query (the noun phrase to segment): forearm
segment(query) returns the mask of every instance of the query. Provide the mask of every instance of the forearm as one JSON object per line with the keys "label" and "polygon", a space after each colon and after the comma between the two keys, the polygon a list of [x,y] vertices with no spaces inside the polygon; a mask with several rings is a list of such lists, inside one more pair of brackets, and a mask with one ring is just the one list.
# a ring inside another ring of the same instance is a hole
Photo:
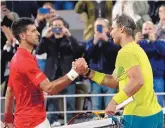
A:
{"label": "forearm", "polygon": [[64,76],[54,81],[50,82],[50,84],[49,93],[47,94],[55,94],[59,93],[61,91],[69,85],[70,85],[72,81],[71,81],[67,75]]}
{"label": "forearm", "polygon": [[155,48],[157,51],[157,53],[158,51],[160,55],[165,56],[165,45],[164,41],[163,41],[158,40],[153,43],[153,44]]}
{"label": "forearm", "polygon": [[[117,88],[118,86],[118,82],[114,77],[113,75],[104,74],[100,74],[105,76],[100,76],[103,77],[103,78],[100,83],[102,85],[107,86],[111,88]],[[96,71],[92,70],[91,71],[89,75],[89,78],[94,81],[96,82],[94,78]]]}
{"label": "forearm", "polygon": [[42,90],[49,94],[49,95],[53,95],[58,93],[69,85],[71,84],[71,82],[75,80],[78,76],[78,74],[75,70],[71,69],[69,73],[68,73],[64,76],[56,80],[51,82],[47,79],[46,79],[42,82],[41,82],[39,86],[40,86],[41,90]]}
{"label": "forearm", "polygon": [[126,100],[130,97],[134,95],[134,94],[138,92],[138,90],[142,87],[143,83],[142,83],[136,79],[130,79],[128,83],[124,89],[119,91],[113,98],[114,101],[118,104],[119,104]]}
{"label": "forearm", "polygon": [[10,89],[8,88],[6,92],[5,101],[5,113],[12,114],[13,112],[13,111],[14,97]]}
{"label": "forearm", "polygon": [[138,91],[143,85],[139,80],[139,83],[137,79],[130,79],[128,82],[128,83],[124,89],[123,90],[126,94],[126,95],[130,97],[131,95],[132,97],[135,93],[139,92]]}

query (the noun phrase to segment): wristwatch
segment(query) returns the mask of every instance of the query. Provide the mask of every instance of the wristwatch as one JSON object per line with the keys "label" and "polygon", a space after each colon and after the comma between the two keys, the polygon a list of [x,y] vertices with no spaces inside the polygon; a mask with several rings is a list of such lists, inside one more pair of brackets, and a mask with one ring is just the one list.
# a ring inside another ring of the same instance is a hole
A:
{"label": "wristwatch", "polygon": [[86,74],[84,75],[88,77],[90,75],[91,69],[89,67],[88,70]]}

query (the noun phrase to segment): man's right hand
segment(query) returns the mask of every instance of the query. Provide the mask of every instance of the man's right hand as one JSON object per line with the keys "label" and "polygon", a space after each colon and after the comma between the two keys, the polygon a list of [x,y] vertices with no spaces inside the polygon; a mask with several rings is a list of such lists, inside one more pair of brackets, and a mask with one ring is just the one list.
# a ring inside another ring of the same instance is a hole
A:
{"label": "man's right hand", "polygon": [[78,58],[80,59],[75,59],[77,60],[72,63],[72,68],[80,75],[85,75],[86,74],[88,70],[88,66],[87,63],[84,58]]}
{"label": "man's right hand", "polygon": [[48,29],[47,27],[47,31],[46,29],[42,36],[48,38],[49,38],[53,35],[52,28],[53,27],[49,27]]}
{"label": "man's right hand", "polygon": [[139,41],[144,39],[144,37],[141,32],[137,32],[135,36],[135,40],[138,44]]}
{"label": "man's right hand", "polygon": [[2,27],[2,31],[6,37],[9,42],[12,42],[15,38],[11,31],[9,27],[6,27],[5,25],[3,26]]}
{"label": "man's right hand", "polygon": [[44,14],[40,14],[38,11],[36,19],[38,23],[39,23],[45,19],[45,18]]}
{"label": "man's right hand", "polygon": [[94,35],[94,37],[93,44],[96,45],[101,38],[101,34],[98,32],[97,31]]}

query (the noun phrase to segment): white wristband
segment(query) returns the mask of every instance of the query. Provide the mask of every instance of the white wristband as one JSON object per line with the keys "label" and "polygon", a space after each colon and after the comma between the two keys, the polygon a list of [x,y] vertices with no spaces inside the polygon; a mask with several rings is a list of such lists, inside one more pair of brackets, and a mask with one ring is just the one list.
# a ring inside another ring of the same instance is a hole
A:
{"label": "white wristband", "polygon": [[79,75],[74,69],[71,69],[69,73],[67,73],[67,77],[68,76],[70,80],[74,81]]}

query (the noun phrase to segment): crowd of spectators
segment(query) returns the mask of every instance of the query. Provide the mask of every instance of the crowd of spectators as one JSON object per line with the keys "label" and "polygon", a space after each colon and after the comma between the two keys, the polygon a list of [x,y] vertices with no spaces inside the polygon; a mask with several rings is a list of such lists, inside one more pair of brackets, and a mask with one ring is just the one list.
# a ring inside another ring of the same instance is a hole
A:
{"label": "crowd of spectators", "polygon": [[[2,95],[4,96],[7,85],[8,77],[10,72],[9,67],[10,61],[16,50],[19,45],[19,43],[13,35],[10,29],[12,22],[20,17],[30,17],[34,19],[37,29],[40,33],[40,44],[36,48],[32,54],[35,54],[40,68],[47,76],[51,80],[57,79],[67,73],[70,69],[74,60],[80,57],[85,57],[90,68],[101,72],[109,74],[113,73],[117,54],[121,47],[114,44],[114,41],[110,34],[111,26],[116,15],[124,13],[132,17],[136,23],[137,27],[134,33],[135,40],[146,53],[150,61],[153,72],[154,83],[154,87],[155,92],[165,92],[165,4],[161,1],[128,1],[126,0],[108,1],[95,0],[97,1],[53,1],[49,2],[39,1],[6,1],[1,2],[1,55],[1,85],[3,89]],[[85,84],[89,85],[87,91],[83,93],[100,94],[108,94],[115,93],[119,90],[101,86],[92,81],[85,82],[85,78],[80,77],[68,87],[58,94],[77,94],[76,88],[77,83],[81,83],[82,88],[86,88]],[[84,23],[83,40],[78,40],[71,32],[68,22],[59,15],[56,10],[73,10],[80,15]],[[88,107],[78,107],[84,109],[101,110],[105,109],[111,98],[112,97],[90,97],[83,101],[83,105]],[[63,111],[63,99],[51,98],[47,100],[47,111]],[[58,121],[63,118],[63,114],[48,114],[48,118],[52,126],[55,125],[60,125]],[[81,104],[76,103],[76,99],[71,97],[66,99],[67,105],[67,111],[75,111],[77,107],[76,106]],[[158,100],[161,106],[164,107],[164,96],[158,96]],[[68,120],[74,115],[72,114],[68,114]]]}

